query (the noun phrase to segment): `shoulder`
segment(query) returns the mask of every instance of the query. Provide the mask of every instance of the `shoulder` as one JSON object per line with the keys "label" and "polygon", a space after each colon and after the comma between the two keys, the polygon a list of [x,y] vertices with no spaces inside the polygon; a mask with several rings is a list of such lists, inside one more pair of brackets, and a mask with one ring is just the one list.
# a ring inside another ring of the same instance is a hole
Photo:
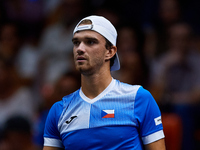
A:
{"label": "shoulder", "polygon": [[63,97],[62,100],[64,106],[70,104],[68,103],[72,103],[70,102],[75,99],[75,98],[79,96],[80,89],[79,89],[74,92],[70,94]]}
{"label": "shoulder", "polygon": [[133,85],[121,82],[118,80],[116,80],[116,82],[115,89],[122,92],[127,93],[135,93],[138,99],[139,98],[147,98],[152,97],[151,93],[146,89],[144,88],[140,85]]}
{"label": "shoulder", "polygon": [[73,98],[73,97],[78,95],[80,90],[79,88],[78,90],[77,90],[72,93],[68,95],[64,96],[62,100],[65,100]]}
{"label": "shoulder", "polygon": [[61,101],[57,101],[59,102],[54,103],[50,109],[48,113],[48,115],[46,119],[45,129],[45,133],[50,133],[48,132],[54,130],[52,129],[57,129],[57,125],[60,117],[63,111],[63,102]]}
{"label": "shoulder", "polygon": [[141,86],[140,86],[137,92],[137,98],[142,98],[146,99],[153,98],[151,93],[146,89]]}
{"label": "shoulder", "polygon": [[54,109],[63,107],[63,101],[61,100],[59,101],[58,101],[53,104],[51,109]]}
{"label": "shoulder", "polygon": [[63,101],[61,100],[62,101],[57,101],[57,102],[53,104],[49,112],[49,115],[54,118],[55,116],[55,118],[59,118],[59,117],[61,114],[63,110]]}
{"label": "shoulder", "polygon": [[118,92],[122,92],[123,94],[128,93],[135,93],[135,95],[140,88],[141,87],[143,86],[139,85],[133,85],[121,82],[122,81],[116,80],[116,83],[115,88]]}
{"label": "shoulder", "polygon": [[140,106],[144,108],[151,106],[154,106],[152,105],[156,106],[157,104],[154,98],[150,92],[146,89],[145,89],[142,87],[140,87],[137,92],[135,99],[135,106],[138,107]]}
{"label": "shoulder", "polygon": [[140,87],[137,92],[135,99],[134,107],[135,109],[135,113],[140,115],[142,114],[140,113],[147,113],[149,114],[154,113],[158,113],[158,114],[157,118],[160,114],[160,111],[156,101],[155,100],[151,93],[147,90],[142,87]]}
{"label": "shoulder", "polygon": [[74,97],[78,96],[76,95],[80,93],[78,92],[79,90],[76,91],[70,94],[63,97],[62,100],[55,102],[52,106],[50,110],[50,111],[57,112],[61,112],[57,114],[60,114],[64,107],[66,107],[66,105],[68,105],[74,98]]}

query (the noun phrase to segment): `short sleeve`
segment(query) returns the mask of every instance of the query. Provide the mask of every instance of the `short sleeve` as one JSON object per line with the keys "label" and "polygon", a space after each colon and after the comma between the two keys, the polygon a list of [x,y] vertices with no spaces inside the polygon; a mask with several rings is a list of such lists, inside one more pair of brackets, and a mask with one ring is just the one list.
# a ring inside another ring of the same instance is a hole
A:
{"label": "short sleeve", "polygon": [[63,145],[61,140],[60,135],[58,128],[58,122],[63,109],[62,101],[58,101],[60,102],[56,102],[51,108],[48,114],[45,125],[44,134],[44,146],[58,147],[63,148]]}
{"label": "short sleeve", "polygon": [[161,113],[159,108],[155,100],[149,91],[146,90],[142,87],[141,86],[138,90],[135,101],[134,107],[134,111],[136,119],[138,123],[139,133],[142,139],[143,143],[144,144],[148,144],[156,141],[160,139],[164,138],[163,128],[161,118]]}

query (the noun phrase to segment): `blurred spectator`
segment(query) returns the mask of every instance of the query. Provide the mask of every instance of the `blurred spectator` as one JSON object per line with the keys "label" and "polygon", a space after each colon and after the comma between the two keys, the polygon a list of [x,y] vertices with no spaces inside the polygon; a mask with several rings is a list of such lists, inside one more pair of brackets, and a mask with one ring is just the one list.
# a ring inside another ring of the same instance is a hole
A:
{"label": "blurred spectator", "polygon": [[46,85],[41,89],[42,95],[44,100],[42,104],[38,113],[38,116],[35,122],[34,137],[34,141],[37,146],[42,148],[43,146],[43,132],[46,119],[48,112],[52,105],[57,101],[62,100],[62,97],[71,93],[75,91],[80,88],[80,77],[79,73],[72,71],[71,73],[71,71],[62,75],[57,81],[54,86],[50,87],[46,87]]}
{"label": "blurred spectator", "polygon": [[[53,24],[47,25],[43,32],[40,45],[41,51],[40,56],[41,72],[40,76],[42,79],[41,83],[42,82],[48,83],[50,84],[54,84],[57,79],[65,72],[71,69],[72,63],[71,64],[72,52],[72,48],[73,46],[71,41],[72,39],[72,34],[74,27],[74,26],[82,15],[84,15],[83,11],[84,7],[83,2],[82,0],[63,0],[57,10],[58,10],[58,14],[55,19],[55,23],[54,21]],[[51,16],[54,17],[56,16]]]}
{"label": "blurred spectator", "polygon": [[198,18],[198,14],[200,14],[200,8],[199,10],[200,2],[199,0],[177,0],[179,1],[182,12],[182,14],[184,18],[185,21],[187,21],[197,34],[200,35],[200,27],[199,29],[200,23],[200,19],[196,19]]}
{"label": "blurred spectator", "polygon": [[33,96],[28,88],[25,87],[20,84],[20,80],[18,75],[12,62],[1,57],[0,58],[0,117],[0,128],[3,124],[10,116],[18,114],[22,115],[26,117],[31,121],[33,120],[35,111],[35,104],[33,101]]}
{"label": "blurred spectator", "polygon": [[121,21],[124,22],[129,23],[133,23],[139,25],[142,23],[143,19],[143,14],[145,11],[143,9],[144,5],[144,1],[140,1],[126,0],[114,0],[110,1],[110,7],[111,7],[115,4],[116,4],[115,7],[118,12],[122,17],[121,16]]}
{"label": "blurred spectator", "polygon": [[8,119],[5,123],[3,130],[3,138],[0,142],[0,149],[3,150],[37,150],[36,146],[33,144],[32,139],[32,128],[30,121],[25,118],[21,116],[15,116],[8,118]]}
{"label": "blurred spectator", "polygon": [[120,81],[132,84],[139,84],[145,87],[148,85],[148,71],[142,52],[142,41],[141,34],[143,33],[137,33],[138,29],[136,30],[131,26],[125,25],[118,29],[118,52],[120,60],[120,63],[121,67],[119,71],[113,72],[113,76],[117,79],[122,80]]}
{"label": "blurred spectator", "polygon": [[165,53],[155,62],[153,70],[153,74],[151,75],[152,79],[152,86],[151,91],[153,95],[158,102],[161,107],[161,111],[173,112],[177,114],[181,117],[183,126],[183,135],[182,148],[183,150],[194,149],[194,130],[195,124],[194,119],[195,115],[194,111],[196,107],[200,100],[200,77],[199,79],[200,74],[200,70],[199,66],[200,62],[200,56],[199,52],[191,48],[192,32],[190,26],[184,23],[177,23],[169,28],[169,38],[168,40],[169,50]]}
{"label": "blurred spectator", "polygon": [[45,17],[49,17],[58,7],[62,1],[63,0],[51,0],[45,1],[47,0],[42,0],[43,2],[44,8],[43,6],[44,10],[44,13]]}
{"label": "blurred spectator", "polygon": [[4,0],[3,3],[5,5],[3,5],[6,11],[5,10],[7,20],[15,22],[20,26],[21,32],[22,35],[26,36],[33,33],[38,31],[38,29],[43,23],[44,16],[43,11],[43,5],[42,0]]}
{"label": "blurred spectator", "polygon": [[46,108],[50,108],[55,102],[61,100],[63,96],[67,95],[73,92],[79,88],[80,88],[80,78],[79,74],[75,71],[71,71],[64,73],[54,84],[51,89],[52,90],[47,90],[50,88],[46,88],[45,83],[41,90],[44,100],[44,105]]}
{"label": "blurred spectator", "polygon": [[[92,0],[88,0],[91,1],[89,6],[90,8],[89,16],[90,15],[96,15],[103,16],[109,20],[116,28],[118,28],[122,21],[121,22],[121,17],[119,9],[118,11],[119,5],[119,0],[114,0],[116,1],[110,0],[109,1],[103,0],[98,0],[100,1]],[[115,5],[115,7],[113,7],[113,2]]]}
{"label": "blurred spectator", "polygon": [[103,16],[109,20],[116,28],[119,27],[120,24],[120,20],[119,13],[117,13],[117,11],[112,9],[107,6],[102,6],[104,7],[101,7],[95,10],[94,13],[96,15]]}
{"label": "blurred spectator", "polygon": [[146,59],[150,62],[159,55],[166,51],[168,48],[167,40],[167,36],[168,28],[173,24],[181,20],[182,19],[180,6],[178,0],[160,0],[158,4],[157,13],[152,20],[144,25],[143,26],[145,34],[145,40],[144,51]]}
{"label": "blurred spectator", "polygon": [[161,22],[159,23],[161,23],[165,26],[168,26],[176,22],[180,19],[181,12],[180,7],[178,0],[162,0],[160,1],[159,10],[159,17]]}
{"label": "blurred spectator", "polygon": [[16,59],[21,43],[20,35],[18,26],[15,23],[11,22],[7,22],[3,24],[2,25],[0,29],[0,51],[1,57],[2,55],[5,59],[12,60],[14,63],[16,60]]}
{"label": "blurred spectator", "polygon": [[35,84],[38,72],[39,60],[39,55],[40,51],[38,43],[40,38],[40,36],[35,34],[36,35],[31,35],[27,37],[26,41],[23,41],[23,42],[20,48],[16,59],[16,67],[22,82],[23,82],[23,84],[30,87],[31,89]]}
{"label": "blurred spectator", "polygon": [[159,18],[155,24],[156,31],[157,37],[157,45],[156,49],[157,49],[156,53],[157,55],[160,54],[168,49],[167,45],[167,33],[170,26],[175,23],[181,20],[181,11],[180,6],[177,0],[161,0],[160,2],[159,9],[159,13],[158,11],[159,17]]}
{"label": "blurred spectator", "polygon": [[[22,39],[18,25],[15,24],[17,23],[11,22],[6,22],[1,26],[0,31],[0,55],[7,60],[12,62],[15,67],[18,74],[21,80],[24,84],[28,86],[32,84],[33,80],[33,78],[35,75],[37,71],[38,53],[36,38],[36,34],[32,35],[32,39],[28,38],[28,36],[27,36],[26,41]],[[27,42],[28,40],[27,39],[29,39],[29,43]]]}

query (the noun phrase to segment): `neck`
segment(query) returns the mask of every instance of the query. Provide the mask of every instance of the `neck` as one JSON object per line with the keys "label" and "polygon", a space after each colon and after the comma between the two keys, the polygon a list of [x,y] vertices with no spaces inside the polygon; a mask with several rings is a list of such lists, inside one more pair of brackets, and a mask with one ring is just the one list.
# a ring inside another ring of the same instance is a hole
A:
{"label": "neck", "polygon": [[92,99],[99,95],[101,92],[105,90],[107,86],[111,83],[112,79],[112,77],[110,73],[111,72],[104,72],[101,74],[94,74],[89,76],[81,75],[81,88],[83,92],[88,98]]}

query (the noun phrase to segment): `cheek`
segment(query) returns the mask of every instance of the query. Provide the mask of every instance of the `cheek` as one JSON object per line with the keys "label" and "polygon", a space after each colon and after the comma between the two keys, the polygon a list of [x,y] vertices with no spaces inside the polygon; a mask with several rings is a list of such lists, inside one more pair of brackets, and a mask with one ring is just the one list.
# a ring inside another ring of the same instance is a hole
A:
{"label": "cheek", "polygon": [[93,57],[91,58],[95,61],[99,61],[97,62],[104,60],[105,54],[106,53],[104,53],[99,50],[95,51],[94,51],[91,56]]}
{"label": "cheek", "polygon": [[98,57],[104,58],[106,56],[107,48],[106,50],[105,46],[100,46],[94,50],[94,56],[95,54],[97,58]]}
{"label": "cheek", "polygon": [[76,51],[73,47],[73,57],[75,60],[76,52]]}
{"label": "cheek", "polygon": [[76,51],[74,47],[73,48],[73,55],[75,55]]}

